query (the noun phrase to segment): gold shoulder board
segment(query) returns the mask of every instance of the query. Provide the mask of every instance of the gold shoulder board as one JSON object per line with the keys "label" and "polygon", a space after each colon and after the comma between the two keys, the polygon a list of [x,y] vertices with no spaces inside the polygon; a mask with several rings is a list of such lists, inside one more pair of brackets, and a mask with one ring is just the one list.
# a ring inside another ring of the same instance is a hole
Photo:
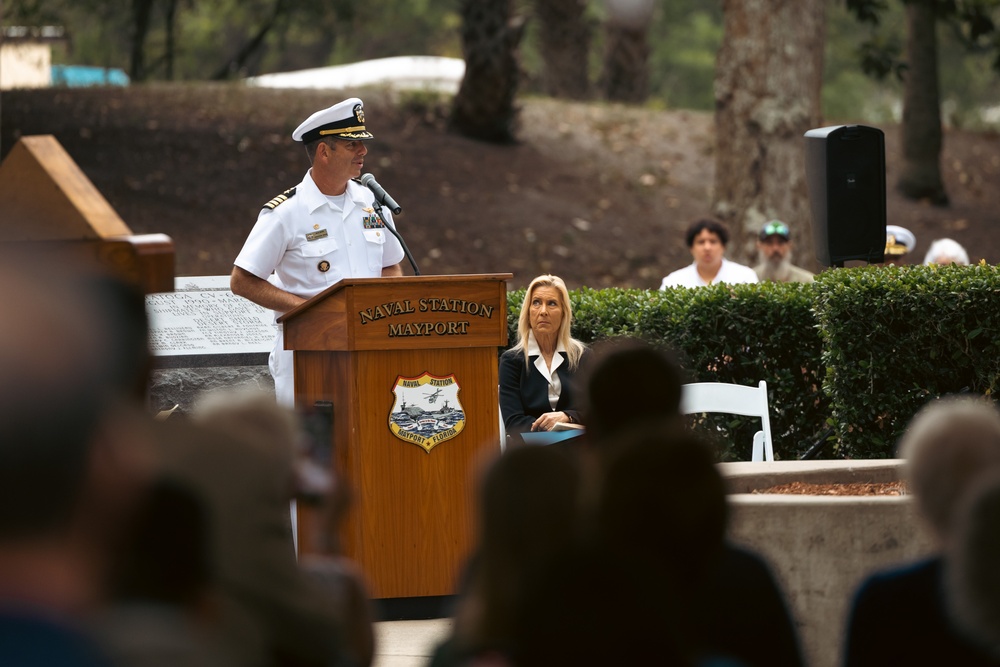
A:
{"label": "gold shoulder board", "polygon": [[272,210],[293,196],[296,192],[296,188],[292,187],[272,199],[263,206],[263,208],[267,208]]}

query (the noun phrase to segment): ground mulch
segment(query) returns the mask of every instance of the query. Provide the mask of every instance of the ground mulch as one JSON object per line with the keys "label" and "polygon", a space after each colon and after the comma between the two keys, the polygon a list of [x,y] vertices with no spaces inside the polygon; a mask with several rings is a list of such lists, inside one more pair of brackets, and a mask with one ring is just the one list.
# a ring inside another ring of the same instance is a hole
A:
{"label": "ground mulch", "polygon": [[844,496],[898,496],[907,494],[906,485],[901,480],[896,482],[874,483],[841,483],[823,484],[796,482],[774,486],[765,489],[753,490],[753,494],[817,495]]}

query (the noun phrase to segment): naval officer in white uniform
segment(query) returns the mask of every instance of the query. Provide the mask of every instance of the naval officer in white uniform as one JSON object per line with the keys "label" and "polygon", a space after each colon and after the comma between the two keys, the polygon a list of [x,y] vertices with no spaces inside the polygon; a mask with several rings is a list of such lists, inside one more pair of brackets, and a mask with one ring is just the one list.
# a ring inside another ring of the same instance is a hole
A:
{"label": "naval officer in white uniform", "polygon": [[[292,138],[303,143],[312,166],[299,184],[266,203],[234,264],[231,276],[231,291],[275,312],[276,318],[344,278],[401,276],[404,252],[397,238],[385,229],[385,225],[394,225],[390,212],[383,209],[381,216],[373,209],[374,194],[356,180],[361,174],[367,152],[365,141],[374,137],[366,128],[362,100],[351,98],[313,114],[293,132]],[[278,402],[294,408],[293,352],[284,350],[282,326],[277,324],[277,336],[269,361]]]}

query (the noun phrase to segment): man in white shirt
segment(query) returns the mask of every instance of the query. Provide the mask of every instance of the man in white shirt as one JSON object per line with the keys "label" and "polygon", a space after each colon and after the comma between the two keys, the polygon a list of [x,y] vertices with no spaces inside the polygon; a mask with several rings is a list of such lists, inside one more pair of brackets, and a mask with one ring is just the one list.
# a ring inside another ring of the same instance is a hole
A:
{"label": "man in white shirt", "polygon": [[695,220],[688,228],[685,235],[685,241],[694,259],[692,264],[669,274],[663,278],[660,289],[664,290],[669,287],[698,287],[721,283],[733,284],[758,282],[757,275],[752,268],[724,259],[725,247],[729,239],[728,229],[719,221],[709,218]]}
{"label": "man in white shirt", "polygon": [[[360,278],[401,275],[404,252],[400,243],[385,227],[394,224],[389,211],[375,212],[373,192],[353,179],[360,176],[368,150],[364,142],[374,137],[366,128],[362,100],[351,98],[313,114],[293,132],[292,139],[303,143],[312,166],[301,182],[264,205],[256,223],[235,262],[231,277],[231,291],[275,312],[276,317],[290,310],[344,278]],[[269,362],[278,403],[294,407],[293,352],[284,350],[283,333],[280,324]]]}

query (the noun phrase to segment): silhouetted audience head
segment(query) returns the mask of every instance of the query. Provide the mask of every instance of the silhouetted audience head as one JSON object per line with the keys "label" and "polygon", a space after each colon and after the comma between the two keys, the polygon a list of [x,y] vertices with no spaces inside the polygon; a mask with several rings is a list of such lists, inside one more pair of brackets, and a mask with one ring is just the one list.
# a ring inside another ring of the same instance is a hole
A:
{"label": "silhouetted audience head", "polygon": [[0,431],[4,443],[0,448],[0,542],[64,529],[73,518],[89,473],[93,444],[116,396],[113,380],[115,365],[114,349],[107,342],[108,327],[101,309],[104,297],[85,276],[72,278],[57,267],[45,266],[38,257],[15,257],[4,251],[0,271],[0,294],[7,313],[0,328]]}
{"label": "silhouetted audience head", "polygon": [[112,286],[91,267],[75,263],[67,253],[52,253],[36,244],[0,247],[0,297],[7,311],[0,328],[0,591],[0,605],[27,618],[42,613],[53,619],[81,618],[103,604],[113,560],[135,505],[153,472],[146,421],[129,391],[122,390],[117,330],[121,323]]}
{"label": "silhouetted audience head", "polygon": [[722,552],[726,517],[725,491],[710,449],[697,437],[662,424],[653,424],[637,430],[616,432],[615,450],[608,456],[594,509],[593,539],[550,563],[545,575],[537,581],[519,616],[521,623],[517,646],[517,665],[694,664],[699,648],[686,638],[684,616],[691,601],[704,594]]}
{"label": "silhouetted audience head", "polygon": [[679,419],[683,379],[682,371],[669,352],[637,338],[620,337],[603,341],[593,347],[594,358],[584,379],[586,387],[586,423],[591,437],[598,441],[607,439],[629,427],[650,420],[667,420],[673,422]]}
{"label": "silhouetted audience head", "polygon": [[676,585],[699,581],[715,562],[722,549],[727,517],[726,493],[723,479],[714,463],[714,453],[707,443],[694,434],[664,425],[648,425],[619,435],[615,453],[609,457],[600,486],[597,517],[598,533],[608,549],[650,569],[651,577],[677,575]]}
{"label": "silhouetted audience head", "polygon": [[1000,537],[1000,475],[995,471],[977,481],[965,496],[956,511],[952,537],[945,553],[945,598],[947,607],[958,629],[969,639],[1000,661]]}
{"label": "silhouetted audience head", "polygon": [[209,521],[206,507],[193,490],[171,479],[161,478],[154,482],[140,503],[116,568],[112,594],[119,600],[163,604],[194,611],[201,605],[210,588],[212,577],[209,548]]}
{"label": "silhouetted audience head", "polygon": [[907,474],[911,491],[915,496],[920,511],[942,544],[947,541],[955,509],[962,495],[977,476],[987,470],[1000,468],[1000,414],[994,406],[981,398],[961,397],[950,397],[933,402],[924,408],[914,417],[900,441],[899,450],[901,456],[907,460]]}
{"label": "silhouetted audience head", "polygon": [[577,525],[580,480],[574,464],[562,453],[543,447],[528,447],[511,450],[497,459],[484,476],[481,491],[481,506],[480,543],[486,558],[512,559],[518,564],[546,556],[551,550],[564,546],[573,536]]}
{"label": "silhouetted audience head", "polygon": [[580,476],[571,458],[551,448],[533,446],[507,450],[488,468],[480,484],[480,510],[478,547],[471,562],[467,589],[457,608],[456,617],[455,642],[460,652],[476,654],[483,651],[508,650],[514,639],[515,627],[526,599],[548,567],[573,546],[578,535]]}

